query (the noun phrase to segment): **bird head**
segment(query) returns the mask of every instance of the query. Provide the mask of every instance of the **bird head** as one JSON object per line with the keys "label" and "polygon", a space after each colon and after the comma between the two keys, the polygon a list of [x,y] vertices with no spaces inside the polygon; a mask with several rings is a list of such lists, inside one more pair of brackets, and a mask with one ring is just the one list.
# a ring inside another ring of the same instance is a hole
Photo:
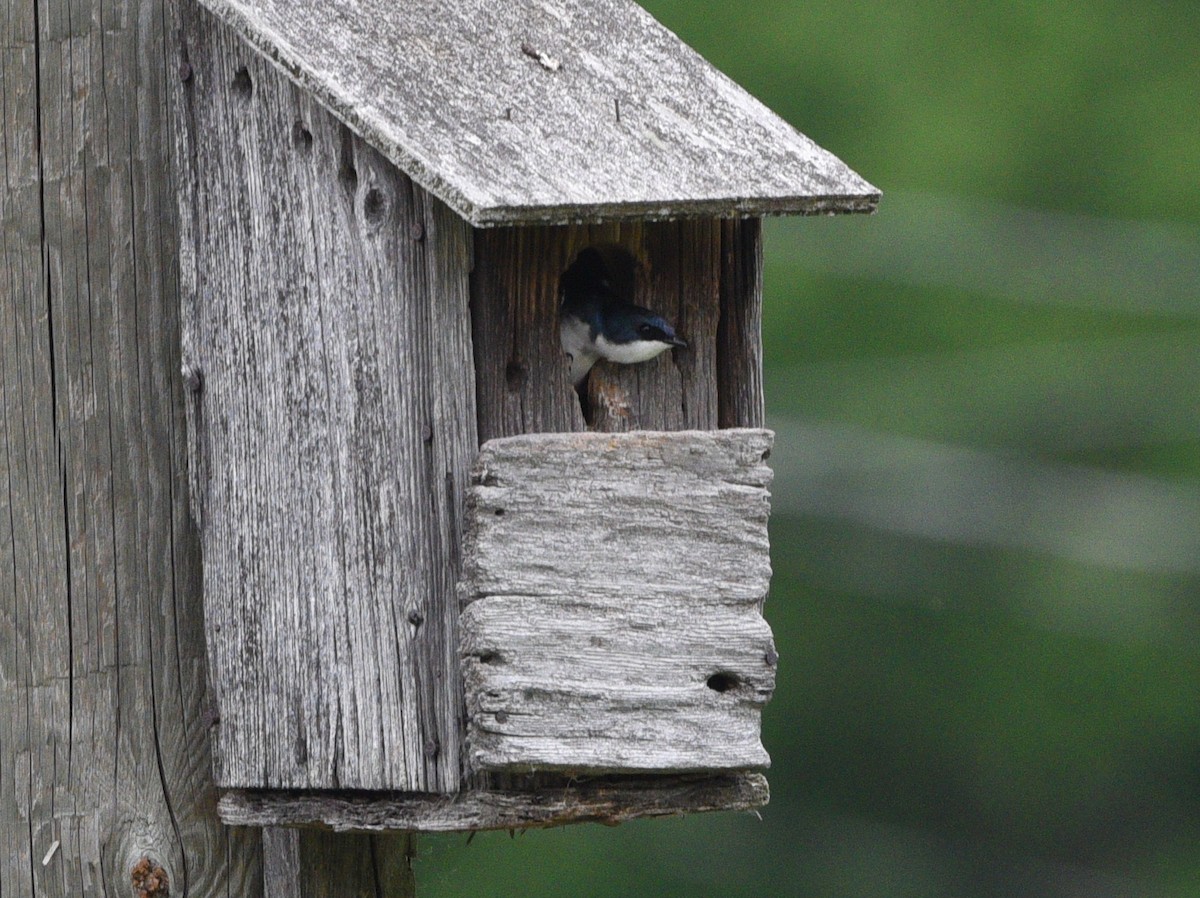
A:
{"label": "bird head", "polygon": [[624,302],[608,303],[600,312],[596,337],[596,345],[600,356],[615,362],[627,364],[650,360],[670,348],[683,348],[687,346],[686,342],[679,338],[666,320],[647,309]]}

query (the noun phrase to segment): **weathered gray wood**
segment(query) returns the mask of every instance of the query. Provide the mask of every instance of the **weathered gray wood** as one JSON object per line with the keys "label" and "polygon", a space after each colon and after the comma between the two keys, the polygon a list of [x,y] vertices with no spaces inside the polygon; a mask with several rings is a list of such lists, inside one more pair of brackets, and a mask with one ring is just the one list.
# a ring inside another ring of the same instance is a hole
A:
{"label": "weathered gray wood", "polygon": [[538,227],[482,229],[474,233],[474,268],[470,280],[478,406],[477,423],[480,440],[528,432],[566,432],[583,430],[586,425],[568,375],[568,364],[558,339],[558,280],[580,250],[593,242],[588,227]]}
{"label": "weathered gray wood", "polygon": [[463,221],[393,168],[211,16],[191,17],[183,39],[190,62],[182,154],[196,188],[184,195],[184,367],[195,393],[189,425],[198,462],[192,490],[201,526],[211,679],[219,716],[214,732],[217,782],[226,786],[453,791],[459,784],[461,692],[458,679],[455,593],[462,496],[476,441],[467,280],[471,233]]}
{"label": "weathered gray wood", "polygon": [[164,67],[168,11],[159,1],[0,0],[0,895],[130,896],[134,868],[162,869],[175,895],[261,895],[258,833],[220,826],[209,772],[198,542],[186,508],[183,389],[179,373],[177,251],[167,116],[174,67]]}
{"label": "weathered gray wood", "polygon": [[607,596],[622,598],[632,591],[642,598],[703,594],[726,603],[758,602],[768,590],[770,571],[767,531],[771,470],[762,462],[772,443],[769,431],[727,430],[706,432],[614,434],[534,434],[490,441],[481,449],[468,498],[469,528],[465,553],[466,596],[559,596],[569,591],[578,597]]}
{"label": "weathered gray wood", "polygon": [[705,217],[874,210],[878,191],[748,95],[630,0],[408,0],[367,0],[334,4],[321,0],[203,0],[295,80],[417,182],[476,225],[594,220]]}
{"label": "weathered gray wood", "polygon": [[763,427],[765,420],[763,385],[762,307],[762,224],[760,218],[722,222],[721,267],[721,313],[717,339],[717,355],[719,410],[719,427]]}
{"label": "weathered gray wood", "polygon": [[265,792],[230,790],[223,794],[218,808],[223,819],[233,826],[259,826],[267,824],[326,827],[340,833],[397,830],[443,832],[550,827],[591,821],[611,825],[639,818],[727,810],[750,810],[765,805],[770,798],[766,778],[756,772],[701,776],[608,777],[592,780],[574,778],[543,789],[474,790],[453,796],[391,795],[372,793]]}
{"label": "weathered gray wood", "polygon": [[474,472],[468,506],[462,635],[470,765],[477,770],[643,771],[729,770],[765,767],[770,762],[759,740],[761,709],[773,691],[776,659],[770,631],[759,611],[771,577],[767,534],[770,470],[762,461],[772,442],[767,430],[666,433],[530,435],[485,442]]}

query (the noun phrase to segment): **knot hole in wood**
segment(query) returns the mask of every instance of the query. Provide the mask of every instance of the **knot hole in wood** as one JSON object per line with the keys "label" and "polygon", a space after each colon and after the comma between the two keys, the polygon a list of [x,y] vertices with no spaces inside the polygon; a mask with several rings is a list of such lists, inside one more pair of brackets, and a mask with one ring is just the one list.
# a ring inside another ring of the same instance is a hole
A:
{"label": "knot hole in wood", "polygon": [[374,227],[381,225],[387,219],[388,205],[386,195],[380,188],[373,186],[365,190],[362,208],[363,216],[367,224]]}

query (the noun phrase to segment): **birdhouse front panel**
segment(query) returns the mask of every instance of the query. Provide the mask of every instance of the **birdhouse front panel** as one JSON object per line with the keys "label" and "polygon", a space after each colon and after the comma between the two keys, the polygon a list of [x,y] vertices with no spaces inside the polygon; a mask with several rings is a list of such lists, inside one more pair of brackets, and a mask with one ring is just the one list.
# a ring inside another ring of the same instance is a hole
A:
{"label": "birdhouse front panel", "polygon": [[468,717],[468,759],[473,770],[583,773],[720,771],[764,768],[770,762],[760,740],[760,711],[773,692],[777,659],[770,629],[760,614],[771,573],[767,537],[770,433],[761,429],[613,434],[540,434],[487,441],[474,468],[468,507],[462,638]]}

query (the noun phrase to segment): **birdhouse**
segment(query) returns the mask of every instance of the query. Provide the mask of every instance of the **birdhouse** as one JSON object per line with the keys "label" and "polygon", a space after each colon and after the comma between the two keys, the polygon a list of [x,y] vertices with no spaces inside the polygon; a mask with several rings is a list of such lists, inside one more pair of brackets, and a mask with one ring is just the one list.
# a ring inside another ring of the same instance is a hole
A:
{"label": "birdhouse", "polygon": [[[438,830],[517,827],[760,805],[767,799],[759,715],[773,688],[777,655],[761,609],[768,589],[769,432],[762,429],[761,216],[872,211],[878,191],[739,89],[630,0],[418,0],[202,0],[181,5],[180,87],[176,105],[191,493],[202,546],[215,776],[228,822]],[[642,308],[663,323],[654,357],[629,365],[604,354],[577,384],[563,344],[563,294],[590,277],[622,308]]]}

